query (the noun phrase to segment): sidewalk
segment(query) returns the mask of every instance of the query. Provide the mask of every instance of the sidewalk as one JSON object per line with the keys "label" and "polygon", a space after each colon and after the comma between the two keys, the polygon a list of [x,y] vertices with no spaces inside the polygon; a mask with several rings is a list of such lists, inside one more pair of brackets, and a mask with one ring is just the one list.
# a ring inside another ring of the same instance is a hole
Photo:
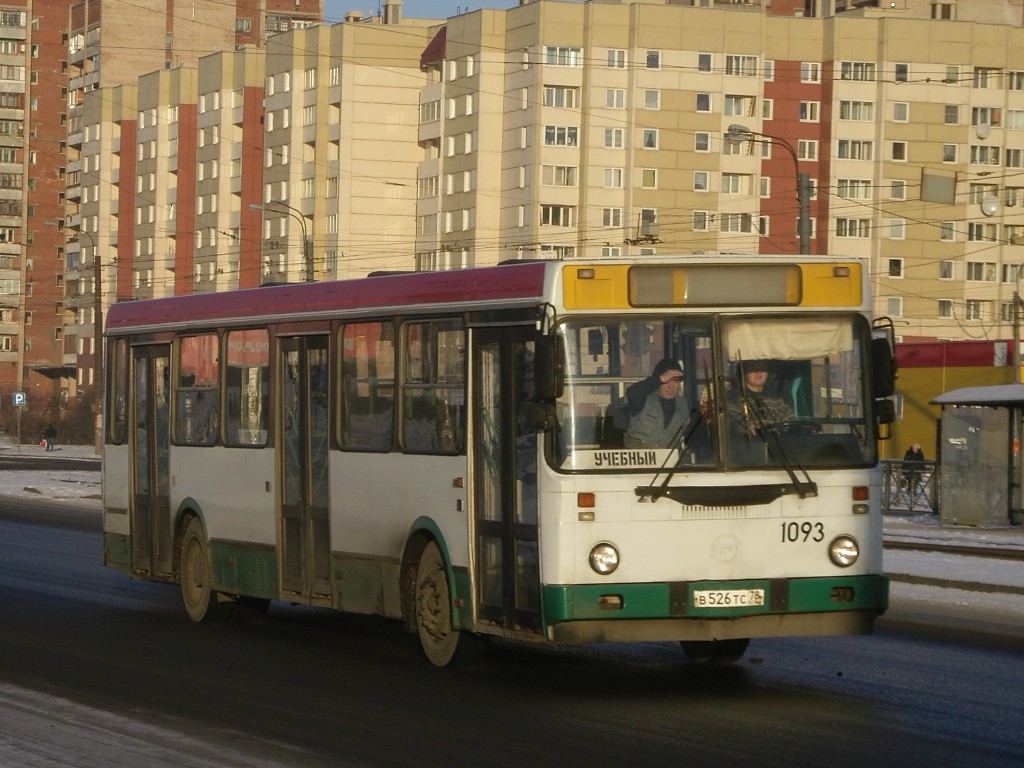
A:
{"label": "sidewalk", "polygon": [[884,537],[886,543],[906,543],[925,547],[929,544],[948,546],[973,547],[983,551],[987,548],[1013,549],[1021,551],[1021,560],[1009,560],[923,550],[914,551],[886,548],[883,567],[893,581],[972,591],[1024,595],[1024,531],[1019,527],[986,528],[963,526],[940,526],[935,515],[926,514],[911,516],[885,516],[884,521]]}

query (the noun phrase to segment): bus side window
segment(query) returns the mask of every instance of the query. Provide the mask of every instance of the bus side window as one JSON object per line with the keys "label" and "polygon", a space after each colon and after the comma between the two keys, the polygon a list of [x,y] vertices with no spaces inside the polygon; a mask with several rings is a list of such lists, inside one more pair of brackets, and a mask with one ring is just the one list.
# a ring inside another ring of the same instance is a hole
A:
{"label": "bus side window", "polygon": [[343,449],[362,451],[387,451],[391,449],[394,417],[394,384],[395,368],[393,327],[388,322],[348,323],[340,333],[341,353],[341,407],[340,444]]}
{"label": "bus side window", "polygon": [[108,428],[108,436],[111,443],[121,445],[127,440],[128,405],[127,356],[127,344],[125,339],[117,339],[112,346],[113,353],[108,361],[110,386],[110,412]]}
{"label": "bus side window", "polygon": [[177,443],[188,445],[212,445],[216,442],[219,428],[219,340],[215,333],[180,338],[178,346],[178,381],[175,389],[174,438]]}
{"label": "bus side window", "polygon": [[445,320],[422,323],[408,323],[404,329],[404,351],[402,411],[402,446],[406,451],[420,453],[460,453],[464,447],[465,401],[465,334],[460,321]]}
{"label": "bus side window", "polygon": [[265,329],[230,331],[227,335],[226,353],[225,444],[235,446],[260,447],[266,445],[269,407],[269,336]]}

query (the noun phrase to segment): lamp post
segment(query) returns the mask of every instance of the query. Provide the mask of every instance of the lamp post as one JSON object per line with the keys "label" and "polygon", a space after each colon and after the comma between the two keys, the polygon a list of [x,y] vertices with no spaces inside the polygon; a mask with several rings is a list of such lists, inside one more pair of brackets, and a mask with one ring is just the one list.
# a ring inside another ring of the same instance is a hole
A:
{"label": "lamp post", "polygon": [[263,205],[253,203],[249,205],[249,209],[256,211],[284,213],[298,220],[302,231],[303,253],[306,275],[305,282],[314,282],[312,242],[308,237],[305,217],[298,209],[279,200],[273,200]]}
{"label": "lamp post", "polygon": [[810,255],[810,238],[811,226],[809,205],[810,201],[810,178],[808,174],[799,171],[799,161],[796,150],[790,142],[778,137],[754,131],[740,124],[731,124],[724,135],[725,141],[733,143],[742,141],[753,140],[783,146],[789,153],[793,161],[796,178],[796,193],[799,211],[798,216],[797,231],[799,243],[799,255]]}

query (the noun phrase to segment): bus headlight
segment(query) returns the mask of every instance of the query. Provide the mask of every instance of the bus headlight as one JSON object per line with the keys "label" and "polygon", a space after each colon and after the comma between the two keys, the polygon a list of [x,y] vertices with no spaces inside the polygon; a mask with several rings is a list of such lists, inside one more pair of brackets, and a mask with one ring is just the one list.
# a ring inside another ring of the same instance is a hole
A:
{"label": "bus headlight", "polygon": [[834,564],[840,567],[847,567],[853,565],[857,560],[859,556],[859,546],[856,540],[852,536],[846,535],[842,535],[835,538],[831,543],[829,549],[829,554],[830,558]]}
{"label": "bus headlight", "polygon": [[615,571],[619,563],[619,553],[613,545],[603,542],[594,546],[589,555],[589,562],[592,569],[597,573],[601,575],[608,575]]}

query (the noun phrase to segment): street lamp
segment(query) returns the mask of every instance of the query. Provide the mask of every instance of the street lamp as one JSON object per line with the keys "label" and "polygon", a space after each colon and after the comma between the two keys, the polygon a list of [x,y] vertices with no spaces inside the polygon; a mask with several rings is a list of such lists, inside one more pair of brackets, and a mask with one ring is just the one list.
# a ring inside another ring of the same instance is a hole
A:
{"label": "street lamp", "polygon": [[724,136],[726,141],[732,143],[753,140],[782,146],[787,150],[792,158],[796,175],[796,192],[799,210],[797,228],[799,243],[799,255],[810,255],[810,238],[811,226],[809,206],[810,198],[810,178],[808,174],[799,171],[799,160],[795,149],[791,143],[781,138],[754,131],[740,124],[730,124]]}
{"label": "street lamp", "polygon": [[308,237],[305,216],[296,208],[278,200],[272,200],[262,205],[253,203],[248,206],[250,210],[265,212],[267,211],[287,214],[298,220],[301,228],[303,245],[303,254],[306,273],[305,282],[314,282],[312,242]]}

